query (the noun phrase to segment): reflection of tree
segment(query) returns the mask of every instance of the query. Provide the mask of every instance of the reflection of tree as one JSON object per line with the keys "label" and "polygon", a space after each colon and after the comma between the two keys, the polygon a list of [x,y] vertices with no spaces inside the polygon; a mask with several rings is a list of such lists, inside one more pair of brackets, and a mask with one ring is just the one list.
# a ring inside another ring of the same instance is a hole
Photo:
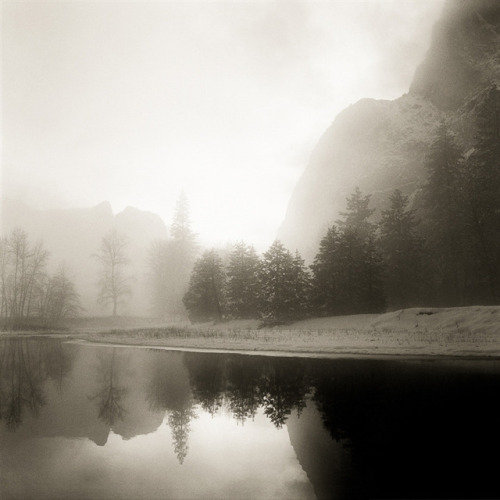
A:
{"label": "reflection of tree", "polygon": [[190,423],[193,418],[196,418],[196,414],[192,407],[187,407],[176,410],[170,411],[168,415],[168,424],[171,429],[174,446],[174,450],[180,464],[182,464],[188,452],[188,440],[190,429]]}
{"label": "reflection of tree", "polygon": [[100,390],[95,395],[90,397],[91,400],[97,400],[98,404],[98,418],[109,426],[113,426],[117,420],[123,420],[126,410],[124,409],[122,400],[128,391],[117,383],[116,351],[113,347],[111,354],[107,353],[98,353],[99,363],[98,372],[100,380]]}
{"label": "reflection of tree", "polygon": [[263,400],[264,412],[274,424],[277,428],[281,428],[292,411],[295,408],[299,414],[305,406],[305,399],[309,389],[303,363],[297,359],[289,360],[281,358],[277,358],[270,363],[264,377]]}
{"label": "reflection of tree", "polygon": [[189,378],[193,395],[196,400],[200,404],[201,408],[209,413],[213,416],[223,406],[223,396],[226,384],[224,356],[217,354],[208,354],[189,353],[184,358],[185,364],[189,372]]}
{"label": "reflection of tree", "polygon": [[4,419],[8,428],[14,430],[22,423],[24,409],[28,409],[34,416],[38,416],[41,407],[47,403],[43,389],[44,383],[49,379],[55,379],[59,381],[59,388],[70,369],[72,361],[67,351],[63,350],[60,340],[51,340],[8,339],[0,343],[0,419]]}
{"label": "reflection of tree", "polygon": [[151,377],[147,389],[147,399],[152,410],[156,412],[168,412],[167,422],[171,430],[175,453],[181,465],[188,453],[188,441],[191,420],[196,417],[187,371],[183,363],[183,355],[178,353],[160,352],[152,352],[153,362],[151,366]]}
{"label": "reflection of tree", "polygon": [[228,364],[227,375],[228,379],[226,395],[227,407],[237,421],[243,423],[248,418],[253,418],[262,402],[262,389],[259,382],[262,374],[260,361],[258,358],[248,359],[241,357],[233,357]]}
{"label": "reflection of tree", "polygon": [[304,364],[302,360],[227,355],[187,353],[184,360],[189,371],[193,395],[203,408],[212,414],[223,405],[239,421],[243,422],[248,418],[252,418],[260,406],[264,406],[264,412],[277,427],[281,427],[294,408],[299,412],[305,405],[305,398],[309,390]]}

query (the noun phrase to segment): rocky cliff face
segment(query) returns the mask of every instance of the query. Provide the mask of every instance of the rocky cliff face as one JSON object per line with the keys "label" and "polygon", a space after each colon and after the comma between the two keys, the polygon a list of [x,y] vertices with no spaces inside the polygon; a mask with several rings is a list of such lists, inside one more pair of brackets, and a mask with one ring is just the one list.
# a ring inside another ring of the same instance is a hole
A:
{"label": "rocky cliff face", "polygon": [[424,61],[416,71],[414,79],[408,93],[393,101],[363,99],[340,113],[321,139],[312,154],[310,161],[291,198],[285,219],[278,233],[278,238],[292,250],[298,249],[305,258],[311,260],[326,229],[334,222],[345,207],[345,201],[357,185],[365,194],[372,194],[372,207],[382,210],[390,192],[398,188],[411,197],[423,181],[426,174],[424,164],[426,151],[440,122],[445,119],[457,135],[457,139],[465,150],[470,146],[474,135],[475,111],[483,96],[492,86],[500,83],[500,3],[496,0],[447,0],[440,21],[435,25],[431,46]]}
{"label": "rocky cliff face", "polygon": [[[147,256],[148,249],[152,240],[166,238],[167,230],[163,221],[158,215],[129,207],[114,216],[110,203],[104,202],[92,208],[77,209],[35,210],[25,204],[7,199],[2,199],[2,234],[7,235],[14,227],[19,227],[26,231],[31,241],[42,240],[45,248],[50,252],[50,266],[54,267],[62,263],[66,265],[81,297],[87,315],[108,315],[110,310],[103,309],[96,303],[98,274],[99,270],[96,260],[91,256],[99,250],[102,237],[113,228],[128,236],[129,242],[127,253],[130,263],[128,271],[131,278],[132,295],[127,306],[126,315],[146,316],[149,312],[149,305],[145,281]],[[119,314],[126,314],[123,309]]]}

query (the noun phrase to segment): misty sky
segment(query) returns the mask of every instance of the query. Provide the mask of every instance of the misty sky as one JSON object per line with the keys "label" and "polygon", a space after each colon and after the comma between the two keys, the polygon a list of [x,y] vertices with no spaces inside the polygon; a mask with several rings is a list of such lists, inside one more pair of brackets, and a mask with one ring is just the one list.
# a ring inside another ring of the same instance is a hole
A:
{"label": "misty sky", "polygon": [[2,2],[2,193],[40,208],[90,207],[108,199],[117,213],[128,205],[160,214],[168,225],[179,193],[184,190],[190,200],[192,221],[202,243],[208,245],[243,239],[263,251],[271,243],[284,216],[294,185],[306,166],[311,150],[339,111],[363,97],[394,99],[407,91],[415,69],[429,46],[431,29],[440,12],[443,0],[351,1],[318,2],[216,1],[194,2]]}

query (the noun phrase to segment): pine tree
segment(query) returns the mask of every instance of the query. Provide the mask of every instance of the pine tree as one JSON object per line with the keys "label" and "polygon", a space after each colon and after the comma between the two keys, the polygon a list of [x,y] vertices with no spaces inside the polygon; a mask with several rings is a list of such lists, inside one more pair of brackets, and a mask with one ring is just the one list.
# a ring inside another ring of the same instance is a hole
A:
{"label": "pine tree", "polygon": [[364,243],[362,239],[354,228],[350,226],[343,229],[339,237],[338,249],[335,261],[335,266],[339,293],[337,299],[337,303],[336,314],[352,314],[364,312],[362,306],[364,293],[363,286],[364,285],[363,274],[365,272],[364,263]]}
{"label": "pine tree", "polygon": [[346,212],[341,212],[343,219],[338,221],[340,230],[334,268],[339,292],[337,299],[337,314],[344,314],[378,312],[385,308],[385,299],[382,281],[382,261],[378,251],[375,233],[376,225],[369,221],[375,211],[369,207],[371,195],[365,195],[357,188],[347,200]]}
{"label": "pine tree", "polygon": [[295,295],[295,311],[292,313],[295,319],[300,319],[309,314],[311,297],[312,285],[311,277],[305,264],[305,262],[298,251],[296,250],[293,261],[293,288]]}
{"label": "pine tree", "polygon": [[174,214],[170,230],[171,236],[174,240],[185,242],[191,246],[195,246],[195,236],[191,228],[190,212],[188,199],[185,193],[182,191],[176,203]]}
{"label": "pine tree", "polygon": [[474,250],[474,259],[481,264],[476,270],[476,281],[489,291],[487,295],[482,299],[496,304],[500,299],[500,90],[495,86],[490,89],[483,104],[480,109],[477,124],[477,130],[473,152],[466,162],[463,189],[467,203],[467,221],[476,244]]}
{"label": "pine tree", "polygon": [[296,320],[304,316],[306,312],[303,308],[306,301],[307,285],[307,273],[304,265],[299,256],[293,256],[277,239],[263,256],[261,271],[261,292],[260,311],[264,322],[271,324],[278,324]]}
{"label": "pine tree", "polygon": [[227,293],[228,307],[232,315],[237,318],[256,318],[258,315],[258,307],[260,287],[259,279],[260,265],[260,260],[254,248],[242,242],[235,244],[229,258],[229,263],[227,271]]}
{"label": "pine tree", "polygon": [[465,244],[465,228],[463,210],[462,184],[460,170],[460,151],[446,125],[443,121],[437,130],[436,137],[430,147],[426,160],[428,175],[427,181],[423,187],[425,214],[423,226],[423,234],[428,242],[429,252],[429,261],[434,262],[434,268],[431,272],[436,276],[438,299],[444,305],[457,305],[462,303],[464,299],[465,284],[464,271],[466,258],[464,254]]}
{"label": "pine tree", "polygon": [[197,260],[192,271],[188,290],[183,298],[183,302],[189,314],[190,319],[195,321],[222,320],[225,313],[225,297],[226,277],[224,267],[221,259],[215,250],[205,251],[201,258]]}
{"label": "pine tree", "polygon": [[347,200],[346,211],[339,214],[343,217],[337,221],[338,226],[342,229],[350,228],[356,231],[360,238],[365,239],[372,235],[375,230],[375,225],[369,221],[375,210],[368,207],[369,206],[371,195],[363,195],[358,186],[355,190]]}
{"label": "pine tree", "polygon": [[339,293],[338,272],[337,274],[336,263],[339,239],[339,232],[335,226],[331,226],[321,241],[319,250],[311,267],[313,275],[311,296],[312,306],[317,314],[324,315],[334,315],[338,308],[337,302]]}
{"label": "pine tree", "polygon": [[421,296],[421,286],[423,282],[423,267],[422,263],[423,241],[417,234],[416,229],[419,223],[415,217],[414,211],[408,208],[409,203],[408,198],[397,188],[390,197],[390,208],[382,212],[380,224],[380,242],[385,262],[385,285],[391,307],[396,309],[417,305]]}
{"label": "pine tree", "polygon": [[359,308],[362,313],[379,313],[385,310],[386,304],[385,288],[383,281],[383,274],[384,268],[383,259],[379,251],[379,246],[374,235],[370,235],[365,242],[363,246],[363,260],[361,266],[361,291]]}
{"label": "pine tree", "polygon": [[181,193],[176,205],[170,231],[171,239],[153,242],[150,248],[148,265],[149,283],[152,304],[151,308],[154,316],[159,317],[176,318],[185,317],[186,310],[183,304],[183,297],[187,291],[191,272],[198,250],[195,233],[192,231],[189,213],[189,204],[185,194]]}

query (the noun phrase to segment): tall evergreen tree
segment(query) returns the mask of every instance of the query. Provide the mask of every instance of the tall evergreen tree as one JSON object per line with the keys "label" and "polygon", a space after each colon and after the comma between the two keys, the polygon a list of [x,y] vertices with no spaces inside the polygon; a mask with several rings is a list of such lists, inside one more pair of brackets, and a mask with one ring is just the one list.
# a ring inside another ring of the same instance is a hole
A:
{"label": "tall evergreen tree", "polygon": [[153,242],[150,248],[148,265],[149,271],[149,282],[152,305],[152,313],[157,317],[163,317],[174,318],[185,317],[186,311],[182,300],[188,288],[190,276],[198,250],[195,233],[192,231],[189,213],[189,204],[185,194],[181,193],[176,205],[170,231],[171,239]]}
{"label": "tall evergreen tree", "polygon": [[222,320],[225,313],[225,297],[226,277],[224,267],[221,259],[215,250],[205,251],[205,252],[195,263],[191,276],[188,290],[184,296],[183,301],[191,319],[195,321]]}
{"label": "tall evergreen tree", "polygon": [[313,273],[312,288],[312,303],[316,311],[321,315],[378,312],[385,308],[385,299],[383,283],[383,265],[375,236],[375,225],[369,220],[375,211],[369,207],[370,196],[364,196],[357,187],[354,192],[347,200],[347,210],[341,213],[343,218],[337,222],[338,226],[330,227],[321,242],[319,251],[311,267]]}
{"label": "tall evergreen tree", "polygon": [[320,243],[320,247],[311,268],[313,274],[312,283],[311,301],[315,312],[321,315],[333,315],[338,309],[338,297],[340,292],[338,280],[337,257],[339,238],[339,230],[333,225],[327,231]]}
{"label": "tall evergreen tree", "polygon": [[371,195],[364,195],[357,186],[352,194],[346,201],[346,211],[341,213],[343,218],[338,221],[340,229],[336,262],[338,288],[340,292],[337,302],[338,306],[338,313],[342,314],[376,312],[383,310],[385,306],[385,299],[382,278],[382,263],[375,235],[376,227],[370,220],[375,211],[369,207]]}
{"label": "tall evergreen tree", "polygon": [[304,316],[306,312],[303,308],[306,301],[307,285],[307,271],[299,256],[293,256],[283,245],[280,241],[276,240],[263,256],[261,271],[261,293],[260,310],[262,318],[266,323],[275,324],[296,320]]}
{"label": "tall evergreen tree", "polygon": [[260,266],[260,260],[254,248],[242,242],[238,242],[233,248],[229,258],[229,263],[227,271],[227,293],[228,307],[232,315],[237,318],[256,318],[258,315],[258,309],[260,286],[259,280]]}
{"label": "tall evergreen tree", "polygon": [[293,260],[293,288],[295,295],[295,303],[296,310],[295,317],[298,319],[309,314],[310,310],[312,285],[311,277],[304,260],[298,251],[296,251]]}
{"label": "tall evergreen tree", "polygon": [[418,235],[416,229],[419,223],[416,219],[414,211],[408,208],[409,203],[408,198],[397,188],[390,197],[390,207],[382,213],[380,224],[380,243],[385,262],[385,286],[391,307],[396,309],[417,305],[421,296],[421,289],[423,281],[423,241]]}
{"label": "tall evergreen tree", "polygon": [[192,230],[191,225],[189,203],[188,199],[185,193],[182,191],[176,203],[174,214],[170,230],[171,237],[175,240],[183,242],[187,247],[191,248],[196,246],[195,239],[195,235]]}
{"label": "tall evergreen tree", "polygon": [[375,211],[376,210],[369,207],[371,195],[363,195],[359,188],[357,186],[351,196],[347,198],[346,205],[346,211],[339,214],[343,217],[337,221],[338,226],[343,230],[347,228],[351,228],[357,232],[358,236],[364,240],[373,234],[375,230],[375,225],[369,220]]}
{"label": "tall evergreen tree", "polygon": [[362,307],[364,291],[363,287],[364,283],[363,277],[364,267],[364,243],[354,227],[348,226],[343,229],[339,237],[338,248],[335,263],[338,287],[340,292],[337,299],[337,314],[352,314],[364,312]]}
{"label": "tall evergreen tree", "polygon": [[423,187],[425,215],[422,227],[424,236],[428,242],[429,252],[429,260],[434,263],[434,269],[431,271],[436,278],[436,284],[438,299],[443,305],[458,305],[464,302],[465,280],[464,275],[465,259],[464,250],[466,246],[465,241],[463,210],[463,200],[461,192],[460,160],[461,156],[460,151],[446,125],[443,121],[437,131],[435,139],[431,145],[426,160],[426,165],[428,173],[427,181]]}
{"label": "tall evergreen tree", "polygon": [[476,242],[474,256],[476,261],[481,264],[478,270],[479,285],[488,290],[487,296],[482,298],[488,302],[497,303],[500,299],[500,90],[495,86],[490,89],[479,111],[474,150],[466,162],[463,188],[467,205],[467,221]]}
{"label": "tall evergreen tree", "polygon": [[359,308],[362,313],[378,313],[384,311],[386,306],[386,298],[383,277],[384,266],[382,257],[379,250],[379,245],[374,235],[370,235],[364,243],[363,248],[363,254],[361,268],[361,292]]}

